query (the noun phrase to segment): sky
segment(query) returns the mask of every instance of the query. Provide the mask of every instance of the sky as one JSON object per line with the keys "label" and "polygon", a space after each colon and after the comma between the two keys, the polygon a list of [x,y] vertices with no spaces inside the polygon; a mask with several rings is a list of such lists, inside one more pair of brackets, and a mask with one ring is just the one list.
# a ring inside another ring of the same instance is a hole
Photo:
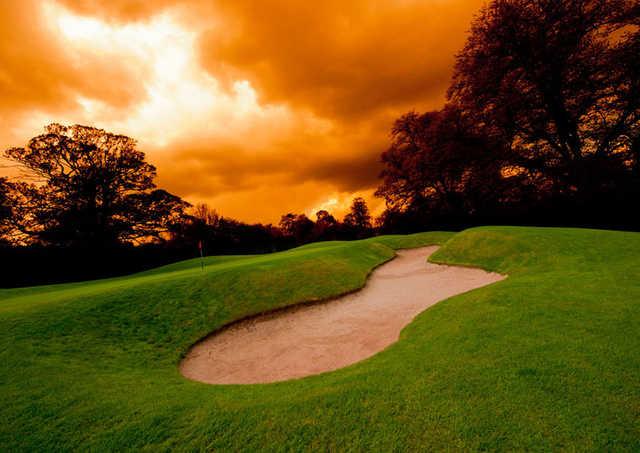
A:
{"label": "sky", "polygon": [[[383,209],[383,201],[373,197],[381,168],[380,155],[388,145],[392,121],[404,112],[437,109],[443,105],[456,53],[462,48],[471,20],[483,4],[483,0],[325,0],[321,2],[273,0],[2,0],[0,23],[0,149],[24,145],[50,123],[90,125],[133,137],[158,171],[157,185],[195,204],[205,202],[223,215],[250,222],[276,222],[284,212],[305,213],[313,218],[316,211],[324,208],[341,217],[355,196],[364,196],[375,213]],[[0,174],[12,175],[15,170],[5,165]]]}

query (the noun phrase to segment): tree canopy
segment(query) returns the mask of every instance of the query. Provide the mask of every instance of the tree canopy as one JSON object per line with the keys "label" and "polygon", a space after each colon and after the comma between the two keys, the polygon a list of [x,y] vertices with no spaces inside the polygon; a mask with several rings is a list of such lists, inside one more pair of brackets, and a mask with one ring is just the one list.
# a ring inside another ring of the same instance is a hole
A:
{"label": "tree canopy", "polygon": [[18,163],[32,182],[11,183],[12,203],[16,212],[13,225],[27,238],[44,244],[104,246],[121,242],[128,243],[158,239],[171,223],[179,218],[188,204],[178,197],[156,187],[154,181],[156,174],[155,167],[146,162],[144,153],[136,149],[136,141],[126,136],[113,134],[97,128],[77,125],[67,127],[56,123],[45,127],[45,133],[31,139],[25,147],[7,149],[4,156]]}
{"label": "tree canopy", "polygon": [[458,56],[449,98],[471,115],[487,136],[496,137],[505,142],[523,171],[542,174],[557,192],[581,192],[599,190],[622,178],[632,163],[637,166],[637,144],[640,134],[640,9],[637,1],[621,0],[495,0],[484,9],[474,22],[466,45]]}
{"label": "tree canopy", "polygon": [[394,210],[416,210],[445,212],[454,215],[475,211],[490,203],[496,203],[500,193],[505,193],[507,182],[502,176],[501,170],[507,163],[507,159],[499,143],[492,143],[475,128],[464,113],[451,104],[442,110],[421,114],[410,112],[397,120],[392,130],[392,144],[382,155],[382,161],[386,165],[381,175],[383,179],[382,185],[378,188],[377,195],[385,197],[388,207]]}
{"label": "tree canopy", "polygon": [[[512,222],[527,218],[526,222],[557,221],[574,216],[581,223],[604,223],[617,217],[623,223],[633,222],[632,206],[640,192],[640,56],[640,4],[635,0],[492,0],[474,20],[467,43],[458,55],[446,105],[442,110],[423,114],[411,112],[397,120],[392,131],[392,146],[381,156],[385,166],[377,194],[385,198],[388,210],[383,218],[391,220],[405,214],[423,225],[439,217],[459,225],[475,217],[490,221],[497,218]],[[545,212],[549,213],[546,219],[532,217]]]}
{"label": "tree canopy", "polygon": [[344,224],[354,230],[358,236],[368,235],[372,227],[371,216],[365,200],[361,197],[355,197],[352,202],[349,213],[345,215]]}

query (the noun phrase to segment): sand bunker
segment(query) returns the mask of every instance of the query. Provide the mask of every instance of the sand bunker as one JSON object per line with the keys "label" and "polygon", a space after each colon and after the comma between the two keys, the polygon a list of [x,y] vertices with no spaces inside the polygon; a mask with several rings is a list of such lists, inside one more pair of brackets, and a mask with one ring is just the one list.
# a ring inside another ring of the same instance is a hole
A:
{"label": "sand bunker", "polygon": [[208,337],[194,346],[180,365],[181,374],[190,379],[213,384],[237,384],[266,383],[303,377],[341,368],[370,357],[398,340],[400,331],[418,314],[437,302],[455,295],[501,280],[504,276],[477,269],[429,264],[425,260],[438,247],[426,247],[400,251],[396,258],[375,270],[361,291],[327,302],[274,313],[239,322]]}

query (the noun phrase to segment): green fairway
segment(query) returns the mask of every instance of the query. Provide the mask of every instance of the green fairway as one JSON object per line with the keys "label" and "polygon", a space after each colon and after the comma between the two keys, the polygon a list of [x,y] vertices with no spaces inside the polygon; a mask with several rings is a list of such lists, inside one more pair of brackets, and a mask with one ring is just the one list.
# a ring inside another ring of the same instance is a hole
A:
{"label": "green fairway", "polygon": [[[136,275],[99,281],[0,291],[0,451],[97,450],[338,450],[390,451],[395,450],[640,450],[640,233],[568,229],[482,227],[456,234],[440,233],[382,237],[353,242],[318,243],[270,255],[207,258],[204,273],[198,260],[181,262]],[[242,386],[215,386],[185,380],[177,365],[192,343],[234,319],[296,303],[329,298],[361,287],[371,269],[393,257],[393,249],[443,243],[432,261],[475,266],[510,275],[505,281],[443,301],[421,314],[402,332],[400,341],[376,356],[342,370],[284,383]]]}

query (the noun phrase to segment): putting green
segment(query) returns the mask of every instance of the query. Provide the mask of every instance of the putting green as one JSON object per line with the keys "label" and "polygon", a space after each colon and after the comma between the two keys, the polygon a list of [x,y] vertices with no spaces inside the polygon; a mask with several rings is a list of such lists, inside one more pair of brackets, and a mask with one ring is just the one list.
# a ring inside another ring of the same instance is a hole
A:
{"label": "putting green", "polygon": [[[338,450],[493,449],[640,450],[640,267],[640,234],[572,229],[486,227],[455,234],[431,233],[348,242],[315,244],[274,255],[208,258],[205,273],[196,259],[128,277],[94,282],[0,291],[0,417],[0,445],[4,451],[87,450],[274,450],[331,449]],[[239,386],[215,386],[188,381],[179,374],[178,363],[191,344],[211,331],[235,319],[295,303],[331,297],[361,287],[372,268],[392,258],[394,248],[442,244],[433,261],[474,266],[509,275],[508,280],[443,301],[424,312],[402,331],[400,341],[371,359],[331,373],[275,384]]]}

